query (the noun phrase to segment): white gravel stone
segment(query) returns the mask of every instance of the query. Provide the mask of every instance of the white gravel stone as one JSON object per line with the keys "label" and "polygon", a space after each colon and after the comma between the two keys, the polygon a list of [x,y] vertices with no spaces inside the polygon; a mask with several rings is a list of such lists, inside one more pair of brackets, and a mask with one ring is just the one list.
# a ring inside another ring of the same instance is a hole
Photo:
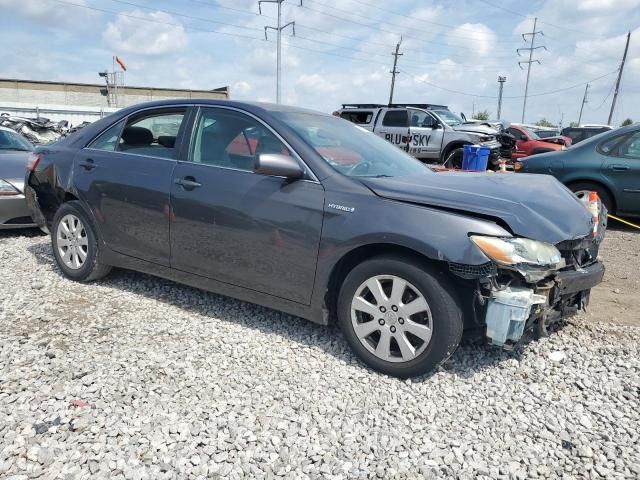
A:
{"label": "white gravel stone", "polygon": [[[640,329],[578,315],[550,337],[518,346],[512,353],[485,347],[463,346],[438,371],[428,377],[402,381],[371,372],[355,359],[336,327],[318,326],[284,314],[137,273],[117,271],[103,281],[85,285],[66,280],[54,264],[47,236],[0,232],[0,478],[112,478],[116,479],[255,478],[462,478],[639,478],[640,466]],[[561,362],[553,359],[558,351],[565,355]]]}

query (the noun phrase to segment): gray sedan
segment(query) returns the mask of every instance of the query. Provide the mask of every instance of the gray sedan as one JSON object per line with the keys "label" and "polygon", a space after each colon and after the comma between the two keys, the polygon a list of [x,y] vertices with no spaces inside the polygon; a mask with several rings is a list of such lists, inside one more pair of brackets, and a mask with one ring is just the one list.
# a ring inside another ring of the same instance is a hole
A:
{"label": "gray sedan", "polygon": [[33,147],[26,139],[12,130],[0,126],[0,229],[34,227],[36,226],[32,219],[24,197],[23,191],[27,160],[31,154]]}

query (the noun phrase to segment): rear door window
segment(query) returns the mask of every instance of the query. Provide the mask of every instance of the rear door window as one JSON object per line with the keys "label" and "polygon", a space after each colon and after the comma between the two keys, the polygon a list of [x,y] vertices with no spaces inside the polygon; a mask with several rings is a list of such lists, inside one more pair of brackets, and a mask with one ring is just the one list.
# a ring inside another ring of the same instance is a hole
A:
{"label": "rear door window", "polygon": [[158,112],[147,112],[141,115],[137,115],[129,120],[123,130],[116,150],[132,154],[170,158],[174,158],[176,143],[186,110],[182,108],[168,111],[166,109]]}
{"label": "rear door window", "polygon": [[340,117],[349,121],[353,123],[362,125],[371,123],[373,116],[373,111],[344,111],[340,113]]}
{"label": "rear door window", "polygon": [[385,114],[383,121],[383,126],[394,127],[409,127],[409,116],[407,110],[388,110]]}

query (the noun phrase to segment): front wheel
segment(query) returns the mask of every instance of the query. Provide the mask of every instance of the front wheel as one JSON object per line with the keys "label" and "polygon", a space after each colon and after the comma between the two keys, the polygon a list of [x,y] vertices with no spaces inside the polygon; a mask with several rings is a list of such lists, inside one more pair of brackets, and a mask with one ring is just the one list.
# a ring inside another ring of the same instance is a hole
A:
{"label": "front wheel", "polygon": [[569,185],[569,187],[579,199],[588,198],[590,191],[596,191],[602,203],[606,208],[608,213],[615,214],[614,207],[614,203],[608,192],[601,186],[595,183],[587,182],[580,182]]}
{"label": "front wheel", "polygon": [[54,256],[59,267],[68,278],[78,281],[87,282],[101,278],[107,275],[112,267],[98,263],[98,251],[99,245],[91,221],[78,202],[72,201],[63,204],[58,210],[54,217],[51,232],[52,245]]}
{"label": "front wheel", "polygon": [[463,153],[464,151],[462,147],[458,147],[460,148],[455,148],[450,151],[446,153],[443,164],[444,167],[452,169],[462,169],[463,163]]}
{"label": "front wheel", "polygon": [[455,351],[461,339],[463,328],[462,315],[451,286],[445,276],[429,266],[409,257],[395,256],[381,256],[366,261],[355,267],[347,276],[340,290],[337,315],[340,326],[349,344],[359,358],[370,367],[383,373],[402,378],[417,376],[433,371]]}

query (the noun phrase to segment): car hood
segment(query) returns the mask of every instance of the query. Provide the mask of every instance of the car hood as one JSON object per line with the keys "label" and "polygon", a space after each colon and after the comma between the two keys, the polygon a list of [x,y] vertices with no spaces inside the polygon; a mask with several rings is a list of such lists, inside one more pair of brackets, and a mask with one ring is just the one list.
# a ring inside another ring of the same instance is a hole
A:
{"label": "car hood", "polygon": [[389,178],[365,178],[362,182],[378,196],[399,201],[460,211],[501,219],[515,235],[556,244],[562,241],[585,237],[590,234],[593,225],[591,215],[578,199],[563,185],[554,178],[545,175],[466,173],[460,172],[443,173]]}
{"label": "car hood", "polygon": [[482,125],[466,124],[458,125],[451,127],[457,131],[472,133],[486,135],[495,135],[498,133],[496,129]]}
{"label": "car hood", "polygon": [[6,180],[19,190],[22,192],[24,187],[24,180],[26,172],[26,168],[27,160],[31,152],[19,151],[10,151],[2,150],[0,153],[0,178]]}

